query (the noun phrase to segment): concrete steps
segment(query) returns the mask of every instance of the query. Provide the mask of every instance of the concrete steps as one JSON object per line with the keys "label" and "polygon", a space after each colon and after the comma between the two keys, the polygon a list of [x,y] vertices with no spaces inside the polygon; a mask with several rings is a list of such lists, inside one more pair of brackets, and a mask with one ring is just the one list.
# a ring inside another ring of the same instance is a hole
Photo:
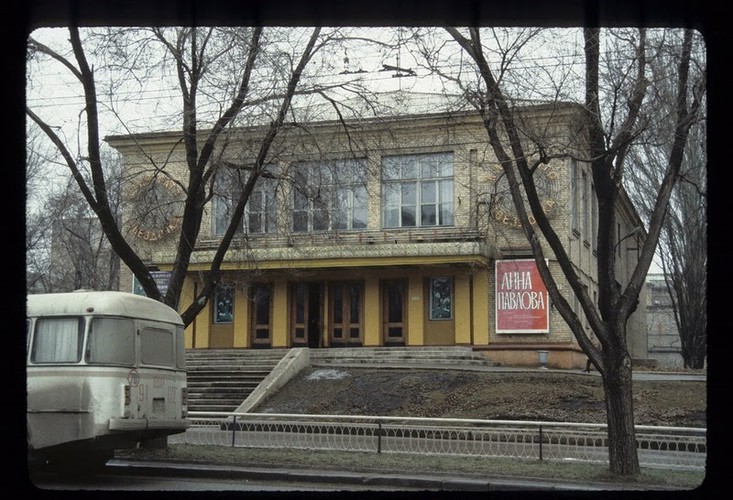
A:
{"label": "concrete steps", "polygon": [[[201,411],[234,412],[272,371],[275,366],[288,354],[289,349],[196,349],[187,351],[188,391],[189,411]],[[309,349],[310,366],[320,367],[329,366],[375,368],[388,368],[465,369],[495,366],[489,359],[468,347],[459,346],[433,347],[370,347]]]}
{"label": "concrete steps", "polygon": [[188,411],[209,411],[230,412],[236,410],[287,353],[288,349],[249,350],[245,349],[193,349],[186,352],[187,363]]}

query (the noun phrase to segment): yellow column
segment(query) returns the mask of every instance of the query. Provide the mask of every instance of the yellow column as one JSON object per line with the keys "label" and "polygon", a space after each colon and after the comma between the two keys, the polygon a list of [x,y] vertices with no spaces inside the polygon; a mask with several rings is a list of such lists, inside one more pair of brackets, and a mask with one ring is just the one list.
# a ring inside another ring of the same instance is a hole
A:
{"label": "yellow column", "polygon": [[370,276],[365,279],[364,317],[364,346],[380,346],[382,319],[380,312],[379,278]]}
{"label": "yellow column", "polygon": [[233,326],[234,332],[233,347],[250,347],[249,342],[249,302],[247,299],[248,289],[245,285],[245,289],[235,288],[234,297],[234,311]]}
{"label": "yellow column", "polygon": [[418,273],[411,273],[409,276],[408,289],[408,328],[406,344],[415,346],[424,345],[424,311],[423,282],[422,275]]}
{"label": "yellow column", "polygon": [[489,342],[489,324],[490,318],[489,305],[489,280],[488,269],[482,268],[476,270],[473,276],[473,341],[474,345],[487,345]]}
{"label": "yellow column", "polygon": [[454,277],[455,288],[454,293],[454,312],[455,344],[470,344],[471,340],[471,318],[470,277],[462,274]]}
{"label": "yellow column", "polygon": [[208,348],[210,343],[210,328],[212,311],[211,308],[211,301],[208,302],[196,317],[196,348]]}
{"label": "yellow column", "polygon": [[287,281],[279,280],[274,283],[273,290],[273,302],[272,347],[284,347],[288,346],[288,317],[287,298],[288,294],[287,285]]}

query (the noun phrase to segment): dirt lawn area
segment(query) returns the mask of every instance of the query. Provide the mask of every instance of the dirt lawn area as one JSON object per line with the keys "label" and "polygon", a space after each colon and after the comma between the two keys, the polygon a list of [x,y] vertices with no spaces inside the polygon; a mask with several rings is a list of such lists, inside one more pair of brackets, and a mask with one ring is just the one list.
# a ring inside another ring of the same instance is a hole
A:
{"label": "dirt lawn area", "polygon": [[[331,368],[311,368],[305,370],[252,412],[268,413],[333,414],[523,420],[605,423],[605,404],[601,378],[597,374],[545,372],[472,372],[452,370]],[[643,425],[706,427],[707,390],[705,381],[634,381],[634,408],[636,424]]]}

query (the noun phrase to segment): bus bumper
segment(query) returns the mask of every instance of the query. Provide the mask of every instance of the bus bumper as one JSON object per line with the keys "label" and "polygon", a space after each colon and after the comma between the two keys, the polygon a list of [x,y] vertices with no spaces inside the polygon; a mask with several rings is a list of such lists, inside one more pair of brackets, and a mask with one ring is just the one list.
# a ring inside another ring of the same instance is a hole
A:
{"label": "bus bumper", "polygon": [[109,431],[128,431],[151,430],[160,430],[167,429],[184,431],[190,426],[188,419],[156,419],[154,420],[148,419],[111,418],[109,421]]}

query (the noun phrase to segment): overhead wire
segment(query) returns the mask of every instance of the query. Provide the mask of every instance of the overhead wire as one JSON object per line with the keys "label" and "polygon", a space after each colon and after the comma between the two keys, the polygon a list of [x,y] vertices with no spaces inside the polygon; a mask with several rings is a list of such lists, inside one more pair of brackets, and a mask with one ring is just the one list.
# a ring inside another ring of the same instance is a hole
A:
{"label": "overhead wire", "polygon": [[[409,68],[413,72],[395,81],[395,73],[383,70],[392,53],[372,56],[371,68],[365,70],[361,66],[358,72],[340,73],[334,65],[330,71],[321,71],[316,75],[310,75],[312,81],[325,86],[351,79],[370,91],[375,95],[381,95],[377,89],[397,85],[401,91],[408,80],[414,82],[406,91],[416,96],[437,95],[443,96],[445,92],[433,90],[430,86],[422,83],[434,78],[439,78],[433,71],[418,62],[418,57],[408,48],[408,55],[415,64],[415,69]],[[524,76],[541,67],[545,75],[565,75],[574,73],[578,79],[583,77],[582,67],[584,55],[576,49],[562,53],[522,56],[510,69],[520,76],[516,81],[526,81],[530,87],[525,88],[528,94],[546,95],[556,93],[557,89],[551,77],[533,80]],[[84,97],[81,92],[59,93],[60,90],[69,90],[69,83],[63,81],[63,73],[57,71],[32,80],[26,103],[32,109],[84,108]],[[120,89],[113,94],[115,104],[136,107],[152,106],[156,104],[175,103],[180,97],[180,90],[177,85],[169,84],[151,88]],[[460,59],[455,61],[443,61],[441,67],[446,73],[455,73],[465,65]],[[616,61],[627,61],[632,53],[618,50],[604,54],[607,60]],[[402,63],[401,46],[396,55],[399,68]],[[131,119],[130,123],[147,121],[143,116],[137,119]],[[100,103],[109,102],[104,98],[100,98]],[[38,87],[34,84],[44,80]],[[294,109],[301,105],[293,103]],[[99,92],[99,97],[104,96],[104,92]],[[439,83],[439,88],[446,88]]]}

